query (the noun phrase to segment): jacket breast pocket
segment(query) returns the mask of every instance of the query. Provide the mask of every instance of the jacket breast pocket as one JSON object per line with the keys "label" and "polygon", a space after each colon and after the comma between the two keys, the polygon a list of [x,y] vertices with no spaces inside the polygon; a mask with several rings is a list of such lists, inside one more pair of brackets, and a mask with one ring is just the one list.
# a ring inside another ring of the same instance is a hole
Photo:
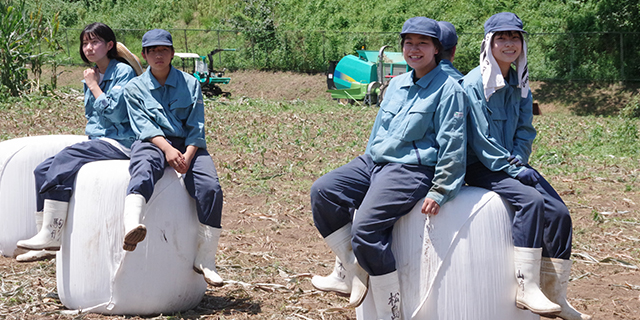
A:
{"label": "jacket breast pocket", "polygon": [[174,115],[184,121],[191,111],[192,103],[186,99],[178,99],[180,100],[175,100],[169,103],[169,108]]}
{"label": "jacket breast pocket", "polygon": [[507,116],[504,110],[500,109],[492,110],[488,107],[485,107],[485,114],[487,118],[488,132],[490,137],[496,138],[502,140],[503,136],[502,132],[506,124]]}
{"label": "jacket breast pocket", "polygon": [[408,112],[403,125],[404,131],[402,135],[402,140],[407,141],[415,141],[424,138],[427,132],[434,131],[434,118],[437,107],[437,103],[428,99],[424,102],[413,106]]}
{"label": "jacket breast pocket", "polygon": [[397,127],[397,120],[398,112],[400,111],[401,105],[398,101],[389,99],[382,103],[380,108],[379,115],[380,127],[390,135],[398,135],[398,133],[393,131],[398,131],[397,129],[393,129]]}

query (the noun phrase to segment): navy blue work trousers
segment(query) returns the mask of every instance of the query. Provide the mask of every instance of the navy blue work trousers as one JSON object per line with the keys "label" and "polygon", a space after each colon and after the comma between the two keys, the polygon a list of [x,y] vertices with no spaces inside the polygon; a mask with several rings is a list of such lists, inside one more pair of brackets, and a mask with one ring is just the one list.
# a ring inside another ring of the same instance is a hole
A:
{"label": "navy blue work trousers", "polygon": [[[183,178],[186,188],[190,196],[196,200],[197,212],[200,223],[213,227],[220,228],[223,203],[223,195],[214,163],[206,149],[199,148],[194,156],[187,172]],[[169,165],[166,160],[165,154],[152,142],[138,140],[133,143],[131,150],[131,160],[129,169],[131,177],[127,194],[141,194],[148,202],[152,195],[157,181],[163,176],[165,168]],[[187,150],[182,138],[167,138],[174,148],[183,153]]]}
{"label": "navy blue work trousers", "polygon": [[572,224],[570,214],[567,207],[554,189],[542,176],[534,187],[526,185],[502,171],[495,172],[488,169],[482,163],[478,162],[467,167],[465,178],[467,185],[481,187],[496,192],[515,208],[515,215],[513,221],[512,230],[514,245],[518,247],[537,248],[543,247],[542,255],[545,257],[565,259],[570,259],[572,238]]}
{"label": "navy blue work trousers", "polygon": [[91,162],[103,160],[129,160],[128,156],[119,149],[108,142],[99,139],[95,139],[74,144],[65,148],[55,155],[47,159],[38,165],[34,171],[37,203],[37,211],[42,211],[44,206],[44,199],[69,202],[71,198],[76,177],[78,172],[83,165]]}
{"label": "navy blue work trousers", "polygon": [[[356,158],[347,164],[328,173],[318,179],[312,186],[310,196],[314,222],[322,236],[326,237],[352,221],[352,244],[353,250],[362,268],[371,275],[383,275],[396,270],[396,262],[391,250],[392,230],[396,221],[411,211],[414,206],[425,197],[432,185],[434,171],[433,167],[395,163],[374,163],[371,157],[365,154]],[[353,218],[354,209],[358,210]]]}

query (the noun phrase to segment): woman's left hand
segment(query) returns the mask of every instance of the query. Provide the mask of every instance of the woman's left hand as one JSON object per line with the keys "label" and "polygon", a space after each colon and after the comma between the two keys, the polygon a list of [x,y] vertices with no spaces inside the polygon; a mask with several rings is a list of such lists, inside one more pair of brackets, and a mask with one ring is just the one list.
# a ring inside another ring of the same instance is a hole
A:
{"label": "woman's left hand", "polygon": [[436,201],[432,199],[427,197],[423,203],[421,212],[424,214],[428,214],[437,215],[439,211],[440,206],[439,205]]}
{"label": "woman's left hand", "polygon": [[188,145],[184,154],[185,162],[187,169],[189,168],[197,150],[199,148],[191,145],[189,147]]}

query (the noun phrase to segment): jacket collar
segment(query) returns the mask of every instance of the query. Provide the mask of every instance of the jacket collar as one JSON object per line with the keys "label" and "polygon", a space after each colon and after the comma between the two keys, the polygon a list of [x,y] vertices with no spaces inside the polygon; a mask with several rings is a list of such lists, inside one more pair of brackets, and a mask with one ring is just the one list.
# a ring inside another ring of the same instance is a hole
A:
{"label": "jacket collar", "polygon": [[108,80],[113,80],[115,65],[120,61],[118,61],[115,59],[111,59],[108,65],[103,78],[103,81]]}
{"label": "jacket collar", "polygon": [[[145,79],[148,84],[148,90],[154,90],[162,87],[155,77],[153,75],[149,66],[146,71],[141,76],[145,78]],[[176,88],[179,77],[179,71],[172,66],[171,67],[168,76],[165,82],[165,86],[170,86]]]}
{"label": "jacket collar", "polygon": [[[415,84],[423,88],[426,88],[437,75],[439,73],[442,71],[441,66],[438,64],[434,69],[418,80]],[[413,79],[414,73],[414,69],[406,76],[400,79],[401,80],[400,87],[408,87],[414,84]]]}

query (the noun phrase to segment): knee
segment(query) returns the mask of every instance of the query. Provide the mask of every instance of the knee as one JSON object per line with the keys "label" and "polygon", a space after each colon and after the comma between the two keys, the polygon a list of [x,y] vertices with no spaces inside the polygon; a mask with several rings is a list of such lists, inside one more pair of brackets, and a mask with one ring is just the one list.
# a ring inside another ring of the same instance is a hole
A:
{"label": "knee", "polygon": [[321,177],[315,181],[312,185],[310,192],[311,204],[315,203],[325,198],[324,195],[325,191],[327,188],[324,177]]}
{"label": "knee", "polygon": [[40,176],[44,176],[48,170],[49,166],[43,162],[44,163],[41,163],[35,168],[33,173],[36,178]]}

